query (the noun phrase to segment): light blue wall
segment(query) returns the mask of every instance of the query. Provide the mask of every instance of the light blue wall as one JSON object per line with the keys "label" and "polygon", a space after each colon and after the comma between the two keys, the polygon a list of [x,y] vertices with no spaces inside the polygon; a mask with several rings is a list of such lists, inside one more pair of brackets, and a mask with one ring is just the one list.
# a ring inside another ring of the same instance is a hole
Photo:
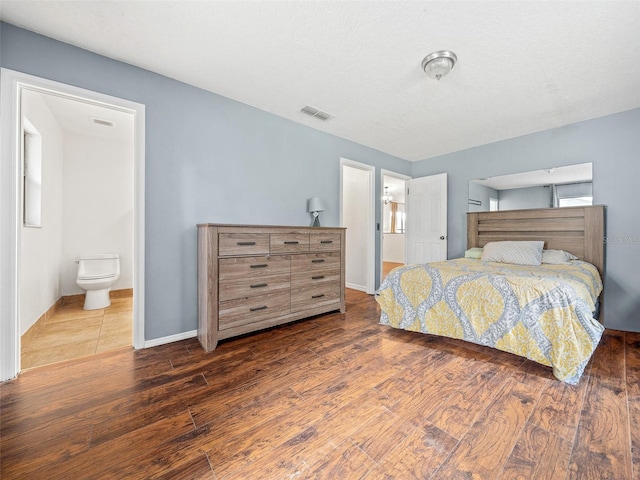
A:
{"label": "light blue wall", "polygon": [[594,204],[606,205],[605,325],[609,328],[640,332],[640,216],[638,210],[638,186],[640,182],[640,108],[629,111],[449,154],[414,163],[411,171],[413,178],[447,171],[449,201],[448,220],[449,252],[450,258],[462,256],[466,247],[466,221],[468,182],[472,179],[588,162],[593,162],[593,186]]}
{"label": "light blue wall", "polygon": [[[306,210],[306,198],[319,195],[324,201],[323,226],[337,226],[339,221],[339,193],[340,157],[377,166],[376,191],[380,191],[380,168],[406,174],[410,171],[411,163],[355,143],[330,135],[180,82],[2,23],[0,34],[1,58],[3,67],[133,101],[146,105],[145,338],[148,340],[197,329],[196,260],[196,223],[208,222],[290,225],[309,225],[309,216]],[[375,217],[380,221],[379,203]]]}
{"label": "light blue wall", "polygon": [[552,193],[552,188],[549,186],[540,186],[536,187],[531,187],[501,190],[499,193],[499,210],[529,209],[534,208],[549,208],[553,206]]}
{"label": "light blue wall", "polygon": [[[490,211],[490,198],[499,199],[499,192],[494,189],[475,182],[469,182],[468,195],[469,200],[468,211],[473,212]],[[479,205],[471,203],[472,200],[481,202],[481,204]]]}

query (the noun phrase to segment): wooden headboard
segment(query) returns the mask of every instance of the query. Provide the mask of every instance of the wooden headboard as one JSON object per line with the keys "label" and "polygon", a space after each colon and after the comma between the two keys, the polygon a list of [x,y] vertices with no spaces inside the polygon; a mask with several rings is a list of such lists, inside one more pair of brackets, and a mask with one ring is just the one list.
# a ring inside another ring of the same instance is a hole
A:
{"label": "wooden headboard", "polygon": [[604,279],[604,206],[586,206],[584,207],[571,207],[489,212],[473,212],[467,214],[467,248],[482,247],[488,242],[506,240],[545,240],[545,249],[559,249],[567,251],[596,266],[602,278]]}

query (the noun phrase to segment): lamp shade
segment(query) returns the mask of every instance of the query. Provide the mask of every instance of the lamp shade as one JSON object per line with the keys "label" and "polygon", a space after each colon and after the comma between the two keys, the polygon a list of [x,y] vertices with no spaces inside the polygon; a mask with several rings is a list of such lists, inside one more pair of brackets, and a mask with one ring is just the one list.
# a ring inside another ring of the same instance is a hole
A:
{"label": "lamp shade", "polygon": [[324,206],[322,200],[318,197],[312,197],[308,199],[307,207],[307,211],[310,212],[317,212],[324,211]]}

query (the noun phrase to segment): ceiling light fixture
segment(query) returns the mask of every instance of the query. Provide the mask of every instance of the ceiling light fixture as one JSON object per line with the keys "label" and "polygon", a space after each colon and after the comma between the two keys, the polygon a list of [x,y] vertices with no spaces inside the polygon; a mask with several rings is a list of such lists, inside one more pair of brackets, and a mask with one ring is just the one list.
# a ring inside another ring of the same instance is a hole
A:
{"label": "ceiling light fixture", "polygon": [[391,202],[392,198],[388,191],[389,186],[385,186],[384,188],[384,192],[383,199],[384,204],[388,204]]}
{"label": "ceiling light fixture", "polygon": [[457,61],[457,56],[453,52],[445,50],[434,52],[423,59],[422,64],[422,68],[429,77],[439,80],[444,76],[446,76],[454,67]]}

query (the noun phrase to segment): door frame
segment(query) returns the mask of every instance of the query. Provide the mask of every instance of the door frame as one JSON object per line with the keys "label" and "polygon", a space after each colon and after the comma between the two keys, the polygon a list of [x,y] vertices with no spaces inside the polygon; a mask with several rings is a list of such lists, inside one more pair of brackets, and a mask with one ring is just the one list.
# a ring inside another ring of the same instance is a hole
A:
{"label": "door frame", "polygon": [[43,93],[55,95],[133,114],[134,118],[134,261],[133,332],[132,344],[135,349],[144,348],[144,291],[145,175],[145,106],[138,103],[23,73],[3,68],[0,71],[0,101],[3,107],[0,117],[0,137],[3,139],[0,148],[0,381],[11,379],[20,372],[20,332],[19,291],[21,243],[21,202],[22,188],[20,179],[21,173],[20,137],[21,127],[21,93],[24,88]]}
{"label": "door frame", "polygon": [[[383,272],[384,254],[383,256],[384,248],[384,220],[383,216],[384,212],[384,202],[383,198],[384,192],[384,177],[390,177],[402,180],[405,182],[405,196],[406,194],[406,182],[412,178],[411,176],[388,170],[381,169],[380,174],[380,191],[378,196],[380,204],[381,218],[379,235],[380,241],[380,253],[378,261],[380,269],[379,281],[382,282],[384,276]],[[404,262],[406,265],[406,233],[405,236],[405,247]],[[405,200],[405,213],[407,208],[407,203]]]}
{"label": "door frame", "polygon": [[[366,239],[366,253],[368,274],[366,280],[366,294],[375,294],[375,268],[376,264],[375,251],[375,175],[376,166],[374,166],[340,157],[340,164],[339,213],[339,224],[343,227],[343,213],[344,203],[343,194],[344,184],[343,171],[345,166],[368,172],[368,194],[366,200],[367,204],[366,223],[366,228],[368,232],[365,237]],[[348,229],[347,231],[347,244],[348,242]]]}

